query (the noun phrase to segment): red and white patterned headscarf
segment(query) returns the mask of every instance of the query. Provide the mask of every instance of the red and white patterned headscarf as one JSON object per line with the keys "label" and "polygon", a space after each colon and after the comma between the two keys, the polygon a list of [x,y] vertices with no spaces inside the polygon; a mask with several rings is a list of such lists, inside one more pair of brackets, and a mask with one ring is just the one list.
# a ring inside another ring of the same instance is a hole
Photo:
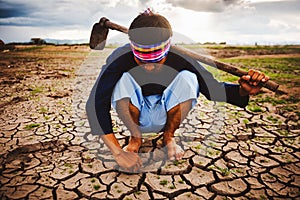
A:
{"label": "red and white patterned headscarf", "polygon": [[170,48],[171,42],[170,43],[171,39],[170,37],[168,40],[161,43],[150,45],[144,45],[138,44],[132,41],[130,42],[132,51],[135,57],[142,62],[149,62],[153,63],[161,61],[164,57],[166,57]]}
{"label": "red and white patterned headscarf", "polygon": [[[161,61],[164,57],[166,57],[170,48],[171,44],[171,38],[170,38],[165,41],[160,43],[148,45],[139,44],[133,41],[130,41],[130,45],[133,53],[136,58],[142,62],[146,62],[145,63],[149,62],[153,63]],[[150,15],[152,14],[152,10],[149,8],[148,8],[142,13],[145,15]]]}

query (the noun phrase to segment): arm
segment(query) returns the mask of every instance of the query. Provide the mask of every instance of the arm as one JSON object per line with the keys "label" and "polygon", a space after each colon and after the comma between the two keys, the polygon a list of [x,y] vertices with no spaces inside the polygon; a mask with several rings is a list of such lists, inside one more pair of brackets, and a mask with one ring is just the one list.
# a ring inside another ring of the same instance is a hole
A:
{"label": "arm", "polygon": [[110,114],[111,106],[111,96],[115,85],[126,69],[126,66],[124,66],[124,60],[126,60],[126,54],[130,51],[130,47],[125,46],[117,49],[107,58],[106,63],[102,68],[100,74],[95,83],[91,92],[88,100],[86,104],[86,111],[89,123],[91,130],[92,135],[99,135],[112,133],[112,122]]}
{"label": "arm", "polygon": [[127,152],[123,151],[112,130],[112,123],[110,114],[111,104],[111,96],[115,85],[123,73],[123,72],[127,70],[126,67],[120,66],[120,62],[124,66],[123,56],[130,51],[130,47],[125,46],[115,50],[113,54],[109,56],[105,64],[102,68],[101,72],[92,90],[86,105],[86,111],[89,123],[91,129],[91,133],[95,135],[99,135],[106,145],[110,150],[119,166],[125,170],[132,171],[137,171],[141,165],[141,161],[139,157],[136,153]]}
{"label": "arm", "polygon": [[173,51],[168,53],[171,55],[173,60],[177,63],[175,69],[178,71],[185,69],[190,71],[196,74],[198,80],[200,91],[208,100],[216,101],[225,102],[241,107],[247,106],[249,99],[249,95],[244,95],[247,93],[243,93],[243,96],[240,93],[240,85],[236,84],[221,82],[217,81],[210,72],[205,69],[198,61],[190,57],[181,54],[175,50],[171,50]]}
{"label": "arm", "polygon": [[247,106],[249,99],[249,95],[255,95],[260,91],[262,87],[260,83],[266,83],[270,78],[263,73],[259,71],[250,69],[247,75],[242,76],[239,80],[239,84],[236,84],[219,82],[213,78],[213,76],[204,72],[206,74],[204,78],[205,82],[207,85],[207,90],[204,85],[204,90],[202,90],[205,96],[212,100],[219,101],[223,101],[223,94],[226,99],[224,100],[228,103],[239,106],[239,107],[243,107]]}
{"label": "arm", "polygon": [[209,72],[203,67],[198,63],[196,64],[197,72],[197,76],[200,88],[200,92],[208,99],[213,101],[226,102],[240,107],[244,107],[248,105],[249,99],[249,94],[245,92],[242,91],[240,85],[231,83],[217,81],[210,72]]}

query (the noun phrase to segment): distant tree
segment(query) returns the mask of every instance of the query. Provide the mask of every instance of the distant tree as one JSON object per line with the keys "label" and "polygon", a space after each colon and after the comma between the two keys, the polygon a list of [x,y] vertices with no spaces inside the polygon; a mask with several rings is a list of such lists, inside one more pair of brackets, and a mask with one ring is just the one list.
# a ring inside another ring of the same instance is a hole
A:
{"label": "distant tree", "polygon": [[46,44],[46,41],[40,38],[31,38],[31,43],[34,44],[39,45]]}
{"label": "distant tree", "polygon": [[216,45],[216,42],[205,42],[204,45]]}

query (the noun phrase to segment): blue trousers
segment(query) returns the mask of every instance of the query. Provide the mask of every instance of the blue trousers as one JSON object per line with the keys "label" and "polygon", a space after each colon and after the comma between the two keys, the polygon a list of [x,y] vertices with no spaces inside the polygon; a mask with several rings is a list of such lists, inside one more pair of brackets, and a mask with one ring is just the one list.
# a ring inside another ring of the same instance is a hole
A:
{"label": "blue trousers", "polygon": [[166,123],[167,117],[167,112],[174,107],[179,104],[188,100],[192,100],[192,107],[197,103],[197,99],[199,95],[199,87],[196,75],[193,73],[185,70],[180,72],[179,72],[172,82],[167,86],[162,95],[143,96],[141,87],[137,83],[134,79],[128,72],[124,73],[120,79],[117,83],[114,89],[112,96],[112,105],[115,110],[116,108],[116,102],[124,98],[129,98],[132,104],[139,109],[140,113],[139,121],[140,125],[140,129],[142,133],[157,132],[163,129]]}

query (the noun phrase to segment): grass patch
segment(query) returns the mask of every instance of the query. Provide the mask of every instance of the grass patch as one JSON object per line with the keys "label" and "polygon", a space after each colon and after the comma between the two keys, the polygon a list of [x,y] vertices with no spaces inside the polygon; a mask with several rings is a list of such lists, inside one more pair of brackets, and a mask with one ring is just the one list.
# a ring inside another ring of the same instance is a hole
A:
{"label": "grass patch", "polygon": [[254,100],[255,102],[262,103],[270,103],[274,106],[281,104],[287,104],[287,101],[282,99],[278,99],[267,96],[268,97],[263,98],[259,98]]}
{"label": "grass patch", "polygon": [[94,185],[93,187],[95,190],[99,190],[101,187],[101,186],[97,184],[98,185]]}
{"label": "grass patch", "polygon": [[278,122],[278,118],[276,118],[272,116],[268,116],[267,119],[268,120],[274,123]]}
{"label": "grass patch", "polygon": [[261,107],[262,106],[259,106],[254,103],[249,103],[249,106],[248,104],[247,109],[251,111],[252,112],[256,112],[254,113],[258,112],[262,112],[263,111]]}
{"label": "grass patch", "polygon": [[42,93],[44,90],[44,88],[40,86],[38,87],[36,87],[30,88],[30,91],[32,95],[37,95],[35,94]]}
{"label": "grass patch", "polygon": [[176,160],[172,162],[174,163],[173,164],[176,166],[178,166],[186,162],[185,160],[178,160],[180,161]]}
{"label": "grass patch", "polygon": [[230,175],[232,171],[231,170],[227,168],[223,168],[216,166],[216,168],[220,171],[222,176],[226,176]]}
{"label": "grass patch", "polygon": [[41,107],[39,111],[41,114],[44,114],[48,112],[48,108],[42,107]]}
{"label": "grass patch", "polygon": [[[285,83],[291,84],[290,81],[292,79],[299,79],[300,57],[284,57],[282,58],[236,58],[222,59],[223,62],[230,63],[239,66],[239,68],[246,70],[246,71],[251,68],[252,69],[256,69],[261,71],[268,75],[271,79],[271,80],[275,80],[280,84],[287,84]],[[294,83],[297,84],[297,81]]]}
{"label": "grass patch", "polygon": [[25,128],[27,130],[29,130],[40,126],[40,124],[33,123],[33,124],[26,125]]}
{"label": "grass patch", "polygon": [[166,180],[161,180],[159,184],[163,186],[166,186],[169,182]]}

